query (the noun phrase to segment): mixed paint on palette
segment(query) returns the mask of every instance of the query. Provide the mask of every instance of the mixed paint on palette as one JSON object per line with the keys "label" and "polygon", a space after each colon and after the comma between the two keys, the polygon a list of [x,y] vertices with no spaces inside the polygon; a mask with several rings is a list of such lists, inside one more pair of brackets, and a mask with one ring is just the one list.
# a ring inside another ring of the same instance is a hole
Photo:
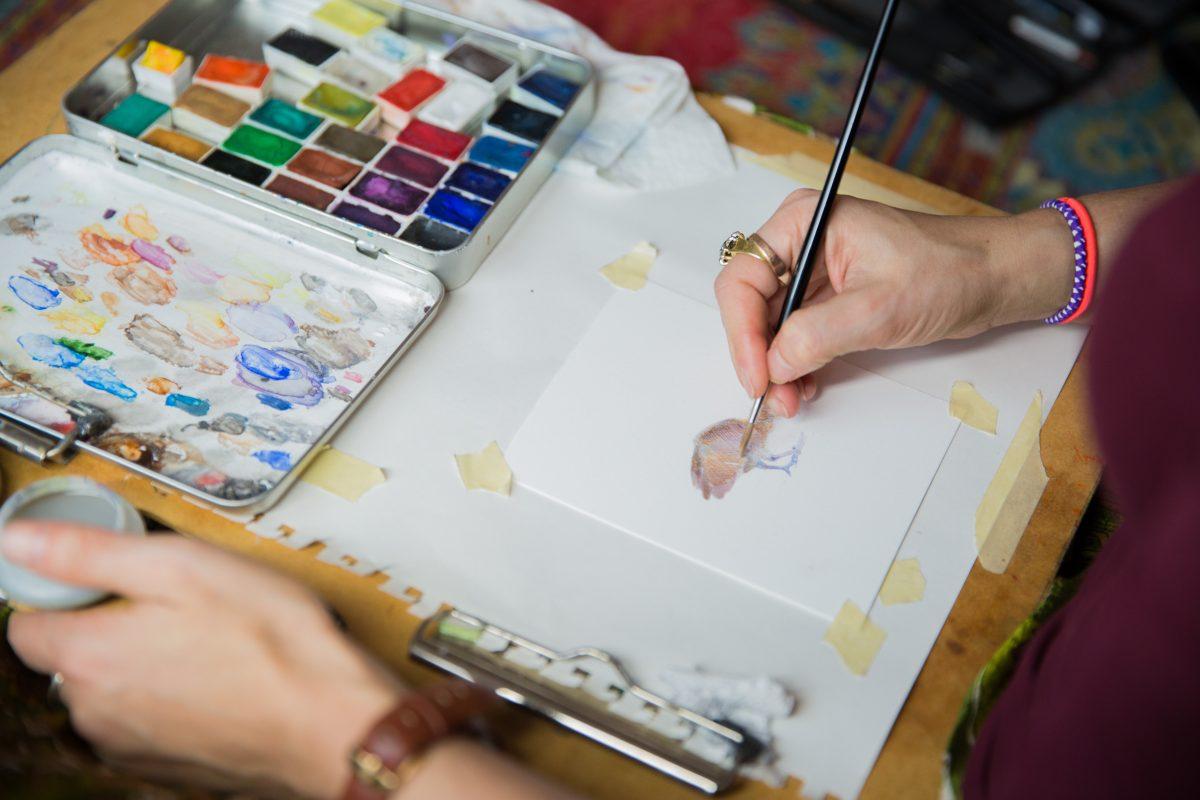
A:
{"label": "mixed paint on palette", "polygon": [[747,423],[745,419],[727,419],[709,426],[696,436],[691,463],[692,482],[705,498],[721,499],[728,493],[741,475],[757,469],[779,471],[790,477],[792,468],[797,464],[804,445],[804,434],[793,430],[784,430],[773,417],[764,414],[759,419],[748,441],[744,457],[739,453],[740,445]]}
{"label": "mixed paint on palette", "polygon": [[[115,423],[94,445],[227,501],[253,498],[273,487],[310,449],[425,318],[435,298],[412,285],[363,270],[281,236],[265,236],[236,219],[132,180],[119,172],[70,155],[52,152],[25,165],[5,186],[0,202],[0,250],[3,254],[0,359],[10,369],[58,398],[83,400],[106,410]],[[70,419],[55,406],[8,384],[0,384],[0,408],[59,430],[70,429]]]}

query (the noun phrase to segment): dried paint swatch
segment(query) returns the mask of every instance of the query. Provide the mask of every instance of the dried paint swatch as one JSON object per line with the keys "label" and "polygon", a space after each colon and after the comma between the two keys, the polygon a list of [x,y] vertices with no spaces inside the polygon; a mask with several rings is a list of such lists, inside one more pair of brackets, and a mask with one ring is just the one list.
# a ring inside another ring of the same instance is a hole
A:
{"label": "dried paint swatch", "polygon": [[[311,448],[412,333],[435,301],[426,291],[353,266],[286,237],[133,178],[108,165],[57,151],[20,167],[6,187],[41,211],[27,220],[10,221],[0,289],[8,295],[6,321],[11,337],[0,343],[0,360],[54,396],[96,404],[113,418],[114,426],[92,444],[154,472],[227,501],[250,500],[275,486],[292,467],[303,463]],[[64,431],[71,422],[57,407],[35,396],[0,392],[0,409]],[[287,176],[276,174],[271,190],[296,193]],[[0,198],[0,217],[22,213]],[[266,169],[218,150],[211,155]],[[79,191],[96,200],[79,202]]]}

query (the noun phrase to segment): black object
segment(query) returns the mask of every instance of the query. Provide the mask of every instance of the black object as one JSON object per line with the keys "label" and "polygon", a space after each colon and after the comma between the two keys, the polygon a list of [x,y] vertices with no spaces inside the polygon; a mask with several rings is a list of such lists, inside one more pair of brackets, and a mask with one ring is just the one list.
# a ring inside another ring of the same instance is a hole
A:
{"label": "black object", "polygon": [[1200,115],[1200,12],[1174,26],[1164,39],[1162,49],[1162,56],[1165,67],[1195,109]]}
{"label": "black object", "polygon": [[[1004,125],[1046,107],[1096,76],[1114,54],[1147,40],[1196,4],[1196,0],[987,0],[983,2],[955,0],[909,0],[898,15],[894,35],[886,53],[888,60],[930,87],[966,113],[990,125]],[[869,43],[882,0],[779,0],[786,5],[859,44]]]}
{"label": "black object", "polygon": [[[788,285],[785,300],[781,308],[776,330],[780,330],[790,315],[799,308],[812,275],[823,235],[863,112],[865,108],[900,0],[886,0],[875,33],[874,39],[863,66],[863,70],[829,169],[798,258],[795,271]],[[764,392],[753,405],[739,448],[739,455],[743,455],[766,396]]]}

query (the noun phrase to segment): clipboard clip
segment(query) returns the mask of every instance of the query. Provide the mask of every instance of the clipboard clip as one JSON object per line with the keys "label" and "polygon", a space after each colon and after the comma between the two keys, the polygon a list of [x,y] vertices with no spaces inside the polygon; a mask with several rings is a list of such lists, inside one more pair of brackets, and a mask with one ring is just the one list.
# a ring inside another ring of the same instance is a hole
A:
{"label": "clipboard clip", "polygon": [[605,651],[586,647],[559,653],[454,609],[441,610],[422,623],[409,648],[414,658],[489,689],[507,701],[534,710],[565,727],[708,794],[716,794],[732,785],[740,765],[757,755],[761,745],[738,728],[683,708],[634,684],[619,662]]}

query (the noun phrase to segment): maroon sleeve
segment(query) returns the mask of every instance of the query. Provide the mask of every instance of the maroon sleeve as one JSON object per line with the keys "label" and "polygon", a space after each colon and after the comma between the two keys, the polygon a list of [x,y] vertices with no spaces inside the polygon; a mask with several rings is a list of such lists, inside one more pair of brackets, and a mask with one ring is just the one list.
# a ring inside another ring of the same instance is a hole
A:
{"label": "maroon sleeve", "polygon": [[1167,797],[1193,796],[1200,744],[1200,373],[1200,182],[1195,179],[1143,220],[1110,270],[1090,341],[1090,389],[1097,433],[1107,464],[1106,476],[1125,518],[1088,572],[1077,595],[1043,626],[1026,648],[1013,677],[985,723],[968,764],[963,793],[970,800]]}

